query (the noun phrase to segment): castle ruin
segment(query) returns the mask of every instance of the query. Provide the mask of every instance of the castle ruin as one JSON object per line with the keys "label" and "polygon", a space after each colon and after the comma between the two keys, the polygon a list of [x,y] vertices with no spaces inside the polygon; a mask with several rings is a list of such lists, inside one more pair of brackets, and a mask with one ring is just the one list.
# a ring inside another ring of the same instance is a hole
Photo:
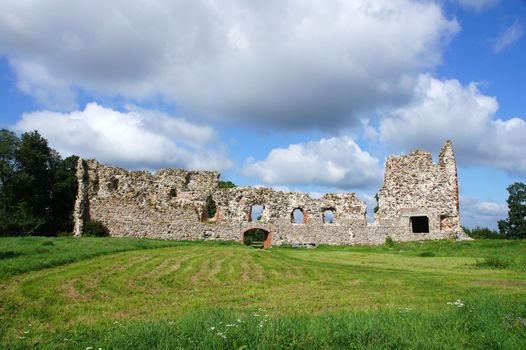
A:
{"label": "castle ruin", "polygon": [[[77,169],[78,191],[74,214],[75,225],[74,234],[80,237],[85,220],[99,220],[108,227],[111,236],[122,237],[139,237],[184,240],[230,240],[244,242],[246,232],[256,229],[266,232],[264,246],[288,244],[332,244],[343,245],[366,244],[374,245],[384,243],[388,236],[395,241],[407,241],[452,238],[462,235],[459,216],[458,183],[455,159],[451,142],[447,141],[441,149],[438,163],[433,163],[431,153],[419,150],[397,157],[390,156],[387,160],[384,184],[378,193],[378,206],[373,223],[368,223],[366,217],[366,204],[353,193],[329,193],[318,199],[311,198],[307,193],[284,192],[266,188],[247,187],[219,188],[219,173],[212,171],[189,171],[177,169],[163,169],[153,173],[145,171],[129,171],[115,167],[101,164],[94,160],[79,160]],[[258,208],[262,211],[255,218],[253,211]]]}

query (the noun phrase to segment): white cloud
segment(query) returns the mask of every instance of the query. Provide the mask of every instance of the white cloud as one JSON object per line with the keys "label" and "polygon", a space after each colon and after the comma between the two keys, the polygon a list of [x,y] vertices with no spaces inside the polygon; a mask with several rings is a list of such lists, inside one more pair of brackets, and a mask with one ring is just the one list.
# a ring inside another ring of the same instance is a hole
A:
{"label": "white cloud", "polygon": [[266,159],[257,161],[253,159],[249,159],[245,167],[245,174],[257,178],[266,184],[279,185],[310,185],[314,184],[322,186],[337,187],[346,189],[353,188],[365,188],[378,185],[382,178],[382,172],[379,166],[379,161],[367,152],[362,150],[353,140],[347,137],[339,137],[291,145],[287,148],[276,148],[269,153]]}
{"label": "white cloud", "polygon": [[482,201],[472,198],[461,196],[460,199],[460,207],[462,224],[470,228],[473,228],[477,226],[486,227],[496,230],[498,221],[506,218],[508,209],[507,205],[488,201]]}
{"label": "white cloud", "polygon": [[[438,4],[428,1],[406,0],[359,1],[327,0],[252,1],[234,0],[215,1],[191,0],[146,2],[137,0],[44,2],[37,0],[19,0],[0,2],[0,53],[6,55],[18,75],[19,85],[27,92],[57,108],[57,101],[66,101],[63,107],[69,109],[72,88],[100,94],[125,96],[142,100],[159,95],[181,107],[185,114],[295,128],[309,127],[338,128],[343,123],[354,123],[357,112],[382,105],[388,105],[405,100],[413,85],[415,76],[423,69],[432,68],[440,63],[442,48],[459,29],[457,22],[446,18]],[[22,67],[36,67],[40,73],[34,76],[25,75]],[[44,90],[48,95],[40,96]]]}
{"label": "white cloud", "polygon": [[474,10],[478,12],[495,6],[501,1],[499,0],[458,0],[459,3],[463,6]]}
{"label": "white cloud", "polygon": [[54,109],[66,109],[70,110],[76,108],[75,96],[68,83],[51,76],[45,67],[33,62],[21,61],[12,58],[11,63],[18,75],[17,87],[22,91],[32,96],[41,104]]}
{"label": "white cloud", "polygon": [[75,154],[85,158],[95,158],[100,161],[130,168],[142,168],[157,169],[163,167],[180,167],[190,169],[223,170],[233,165],[220,149],[214,149],[216,139],[214,131],[210,127],[196,126],[184,120],[170,117],[160,112],[144,110],[131,106],[127,112],[121,112],[106,108],[95,103],[90,103],[81,111],[62,113],[43,111],[24,114],[15,126],[15,130],[24,131],[38,130],[49,141],[51,146],[65,156]]}
{"label": "white cloud", "polygon": [[493,53],[499,53],[505,49],[509,47],[519,40],[524,34],[524,26],[520,22],[516,21],[511,25],[507,28],[500,36],[492,40],[493,46]]}
{"label": "white cloud", "polygon": [[474,82],[464,87],[458,80],[438,80],[427,75],[422,75],[414,91],[413,99],[407,106],[397,109],[388,117],[381,121],[380,129],[380,139],[407,150],[415,148],[422,148],[436,151],[446,139],[452,139],[459,162],[463,165],[480,165],[493,166],[507,171],[514,174],[526,175],[526,137],[526,122],[520,118],[505,120],[495,118],[495,114],[498,109],[498,104],[495,98],[481,94]]}

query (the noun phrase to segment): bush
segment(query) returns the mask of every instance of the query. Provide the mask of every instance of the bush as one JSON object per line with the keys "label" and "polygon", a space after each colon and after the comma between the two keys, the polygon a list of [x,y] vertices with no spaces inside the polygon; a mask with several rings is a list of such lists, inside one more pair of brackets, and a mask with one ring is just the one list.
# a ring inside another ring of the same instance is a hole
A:
{"label": "bush", "polygon": [[474,228],[470,230],[470,229],[465,227],[463,228],[465,233],[470,237],[476,239],[504,239],[505,237],[498,232],[485,227],[480,227],[478,226]]}
{"label": "bush", "polygon": [[101,222],[96,220],[92,220],[84,222],[83,233],[84,236],[103,237],[109,236],[109,231],[107,227]]}
{"label": "bush", "polygon": [[421,253],[420,252],[419,256],[424,257],[434,257],[435,255],[435,253],[429,251],[425,251]]}
{"label": "bush", "polygon": [[393,247],[395,243],[394,243],[393,239],[389,236],[386,238],[385,245],[389,247]]}
{"label": "bush", "polygon": [[476,262],[476,266],[480,268],[487,268],[504,269],[510,266],[510,262],[502,258],[498,257],[489,257],[487,258],[486,258],[482,261],[477,260]]}
{"label": "bush", "polygon": [[236,186],[233,182],[229,181],[219,181],[218,184],[218,188],[222,189],[229,188],[235,188]]}

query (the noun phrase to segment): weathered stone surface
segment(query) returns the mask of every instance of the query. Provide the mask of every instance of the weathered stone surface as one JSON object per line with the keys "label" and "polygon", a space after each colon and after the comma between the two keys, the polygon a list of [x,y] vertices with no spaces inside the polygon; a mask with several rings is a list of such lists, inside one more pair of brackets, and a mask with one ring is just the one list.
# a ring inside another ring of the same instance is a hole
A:
{"label": "weathered stone surface", "polygon": [[[431,153],[420,150],[416,150],[407,155],[396,157],[391,156],[387,158],[384,185],[378,193],[378,201],[379,209],[376,214],[375,219],[376,225],[385,228],[388,235],[396,241],[406,241],[426,239],[436,239],[452,237],[463,235],[463,231],[460,225],[458,193],[458,183],[455,159],[451,142],[447,141],[442,148],[439,157],[439,162],[434,165]],[[414,233],[411,227],[411,217],[427,217],[429,221],[429,233]]]}
{"label": "weathered stone surface", "polygon": [[[368,225],[366,219],[366,205],[352,193],[330,193],[317,200],[305,193],[283,192],[266,188],[240,187],[225,189],[218,188],[219,173],[210,171],[188,171],[176,169],[164,169],[152,174],[144,171],[129,171],[119,168],[101,164],[94,160],[79,160],[77,174],[79,185],[78,195],[75,205],[75,235],[81,235],[84,220],[100,220],[109,228],[111,236],[144,237],[170,239],[210,239],[242,241],[244,232],[250,229],[257,228],[271,232],[272,244],[382,244],[388,236],[401,241],[452,237],[460,233],[456,166],[452,147],[450,141],[443,146],[438,164],[433,164],[430,153],[418,150],[404,156],[388,158],[384,185],[379,193],[379,209],[374,223]],[[427,216],[429,220],[429,233],[413,233],[410,223],[410,216]],[[251,221],[252,205],[263,205],[263,211],[256,222]],[[293,224],[292,212],[299,208],[304,213],[304,223]],[[211,199],[215,202],[217,209],[214,217],[208,218],[207,204]],[[324,223],[323,215],[324,210],[331,210],[334,215],[334,223]]]}

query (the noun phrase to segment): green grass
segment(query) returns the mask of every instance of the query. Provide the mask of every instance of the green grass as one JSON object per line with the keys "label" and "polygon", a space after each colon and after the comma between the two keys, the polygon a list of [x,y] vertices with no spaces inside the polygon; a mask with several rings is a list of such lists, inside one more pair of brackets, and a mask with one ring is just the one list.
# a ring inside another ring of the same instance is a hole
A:
{"label": "green grass", "polygon": [[181,242],[144,239],[114,238],[97,238],[85,237],[81,238],[67,237],[2,237],[0,240],[0,281],[4,280],[14,275],[70,263],[94,257],[100,255],[132,250],[158,248],[179,245],[189,243]]}
{"label": "green grass", "polygon": [[[526,300],[525,241],[485,241],[463,242],[445,241],[407,243],[376,247],[339,247],[325,246],[315,249],[275,248],[265,251],[233,243],[205,242],[170,242],[141,240],[97,239],[0,239],[1,252],[25,253],[0,259],[0,270],[11,273],[0,284],[0,348],[84,349],[90,346],[94,348],[220,349],[287,348],[387,348],[492,348],[518,349],[526,347]],[[494,257],[506,257],[506,266],[483,265],[482,261],[494,261]],[[64,254],[69,256],[51,268],[37,261],[58,261]],[[5,268],[16,261],[21,269]]]}

